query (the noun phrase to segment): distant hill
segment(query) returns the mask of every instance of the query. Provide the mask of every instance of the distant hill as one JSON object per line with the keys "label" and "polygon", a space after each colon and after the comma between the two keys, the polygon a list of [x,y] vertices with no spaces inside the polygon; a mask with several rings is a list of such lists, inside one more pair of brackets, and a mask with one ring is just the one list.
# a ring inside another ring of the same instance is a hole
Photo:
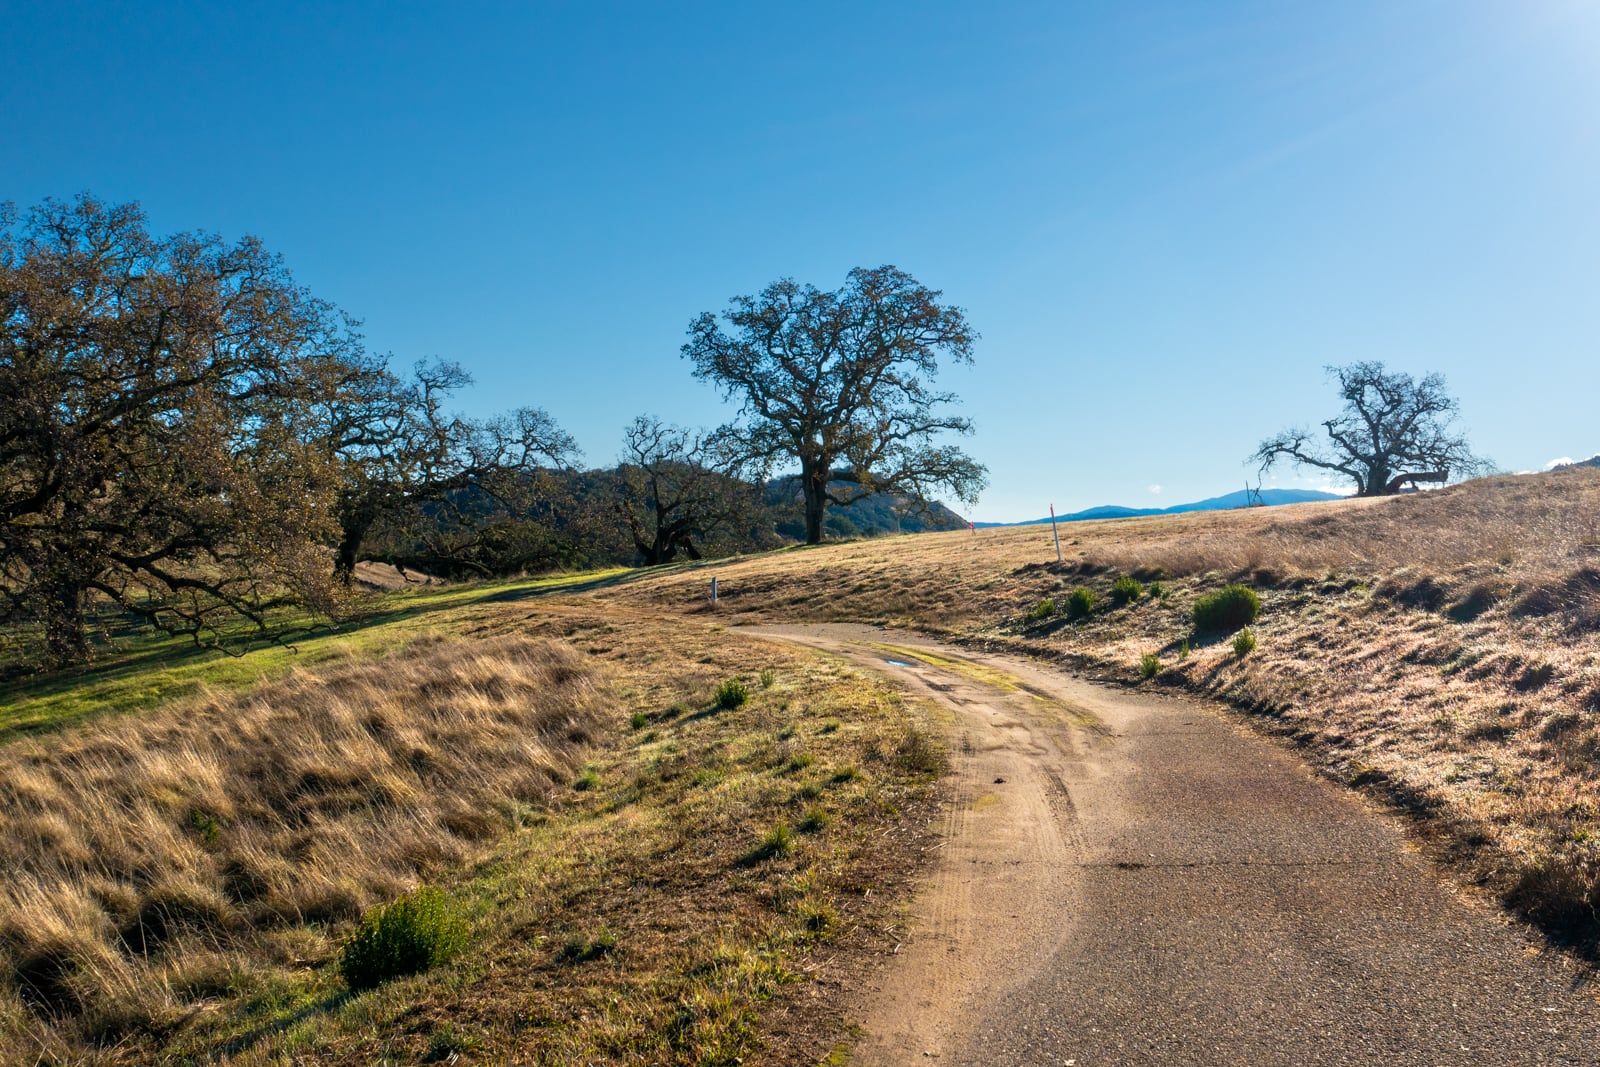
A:
{"label": "distant hill", "polygon": [[1552,470],[1560,470],[1590,467],[1600,467],[1600,454],[1597,454],[1585,460],[1575,461],[1570,463],[1560,464],[1552,468]]}
{"label": "distant hill", "polygon": [[[1245,507],[1248,501],[1246,492],[1242,490],[1220,496],[1164,508],[1131,508],[1112,505],[1100,506],[1057,516],[1057,521],[1067,522],[1183,513],[1197,511],[1224,510]],[[1315,490],[1281,489],[1265,489],[1260,492],[1261,502],[1267,506],[1328,500],[1342,499],[1341,495]],[[1047,517],[1011,523],[978,522],[974,525],[980,528],[1037,524],[1051,522]]]}
{"label": "distant hill", "polygon": [[[833,539],[960,529],[967,527],[967,520],[939,502],[929,502],[925,507],[913,497],[896,493],[875,493],[857,500],[847,506],[829,505],[824,525],[828,537]],[[776,513],[776,533],[793,540],[803,540],[805,531],[800,499],[800,484],[797,476],[787,475],[770,480],[767,487],[767,500]],[[855,488],[844,483],[836,483],[836,488],[843,494]]]}

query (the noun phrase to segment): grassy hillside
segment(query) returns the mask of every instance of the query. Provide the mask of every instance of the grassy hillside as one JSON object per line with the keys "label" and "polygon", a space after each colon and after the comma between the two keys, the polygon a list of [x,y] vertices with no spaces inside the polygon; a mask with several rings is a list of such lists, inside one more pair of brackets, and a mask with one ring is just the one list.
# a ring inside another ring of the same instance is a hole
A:
{"label": "grassy hillside", "polygon": [[[1414,496],[1076,524],[1062,536],[1064,560],[1057,564],[1048,528],[1025,527],[851,544],[722,564],[597,593],[611,602],[762,619],[860,620],[922,627],[990,646],[1017,649],[1124,683],[1179,686],[1223,698],[1248,711],[1258,727],[1291,737],[1326,774],[1364,789],[1414,817],[1443,857],[1557,938],[1595,951],[1600,901],[1600,470],[1574,469],[1540,475],[1493,478]],[[1196,598],[1236,580],[1254,588],[1264,603],[1253,652],[1238,656],[1230,634],[1196,634],[1190,613]],[[1073,589],[1095,590],[1098,608],[1084,620],[1059,613]],[[1119,607],[1110,594],[1119,575],[1159,591]],[[712,610],[701,587],[713,572],[719,576],[722,602]],[[1153,656],[1154,678],[1142,681],[1145,656]]]}
{"label": "grassy hillside", "polygon": [[[66,678],[11,697],[37,723],[57,723],[0,747],[0,1062],[372,1062],[514,1048],[543,1062],[734,1063],[771,1044],[779,1062],[814,1063],[842,1033],[836,976],[881,939],[910,874],[941,756],[920,708],[829,660],[729,634],[720,624],[614,610],[575,598],[572,591],[600,578],[435,590],[387,602],[366,626],[290,657],[212,661],[226,669],[191,696],[188,651],[144,647],[88,676],[96,694],[130,713],[86,718]],[[433,884],[466,929],[466,950],[444,967],[355,996],[340,976],[340,948],[366,909]],[[730,678],[745,686],[745,702],[715,699]],[[171,681],[167,699],[145,696]]]}
{"label": "grassy hillside", "polygon": [[[842,1031],[837,990],[888,930],[915,866],[941,760],[925,710],[827,658],[742,637],[728,625],[743,620],[851,620],[923,627],[963,641],[1028,653],[1120,684],[1180,687],[1230,700],[1258,728],[1290,738],[1321,771],[1410,815],[1440,857],[1559,939],[1592,953],[1600,891],[1600,469],[1494,479],[1412,497],[1074,524],[1057,563],[1048,528],[1029,527],[858,541],[664,569],[421,590],[376,601],[364,622],[300,645],[227,661],[156,641],[129,646],[94,670],[0,690],[0,854],[10,877],[0,894],[0,1061],[331,1062],[495,1057],[512,1048],[543,1063],[817,1062]],[[443,967],[354,996],[339,975],[339,950],[367,907],[436,885],[466,926],[468,950]],[[1262,601],[1253,650],[1193,626],[1194,602],[1232,581],[1250,585]],[[1063,614],[1075,589],[1098,595],[1086,618]],[[716,690],[739,679],[749,699],[719,703]],[[1117,602],[1116,579],[1135,581],[1139,595]]]}

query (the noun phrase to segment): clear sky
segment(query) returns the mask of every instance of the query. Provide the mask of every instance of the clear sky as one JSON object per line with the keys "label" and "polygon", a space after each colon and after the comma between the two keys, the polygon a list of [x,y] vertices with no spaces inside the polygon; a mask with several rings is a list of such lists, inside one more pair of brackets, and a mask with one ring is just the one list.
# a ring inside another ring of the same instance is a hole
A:
{"label": "clear sky", "polygon": [[[1155,507],[1233,490],[1253,472],[1241,461],[1266,434],[1337,410],[1321,367],[1364,358],[1446,375],[1478,449],[1513,471],[1600,452],[1600,5],[1590,0],[1341,0],[1337,3],[546,3],[85,4],[0,0],[0,197],[24,206],[82,191],[143,203],[156,230],[258,234],[312,290],[363,319],[369,344],[404,365],[437,355],[461,361],[478,379],[460,406],[475,415],[527,404],[549,409],[597,466],[615,462],[623,426],[639,412],[710,426],[729,411],[677,354],[690,318],[784,275],[832,289],[852,266],[895,263],[964,308],[981,335],[975,365],[943,375],[979,428],[966,446],[992,473],[975,518],[1002,521],[1108,503]],[[1285,473],[1276,485],[1324,485]]]}

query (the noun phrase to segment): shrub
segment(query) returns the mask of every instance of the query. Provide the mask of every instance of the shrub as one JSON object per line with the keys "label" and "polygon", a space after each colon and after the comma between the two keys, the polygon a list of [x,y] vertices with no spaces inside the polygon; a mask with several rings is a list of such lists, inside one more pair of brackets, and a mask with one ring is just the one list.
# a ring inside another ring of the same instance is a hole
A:
{"label": "shrub", "polygon": [[1141,657],[1139,670],[1141,677],[1146,680],[1153,678],[1159,672],[1161,664],[1158,655],[1150,652]]}
{"label": "shrub", "polygon": [[1235,583],[1196,599],[1192,610],[1194,624],[1197,630],[1204,632],[1230,632],[1253,622],[1259,613],[1260,601],[1254,591],[1245,586]]}
{"label": "shrub", "polygon": [[1066,615],[1071,619],[1080,619],[1088,617],[1095,608],[1098,598],[1094,591],[1086,587],[1078,587],[1071,592],[1067,599]]}
{"label": "shrub", "polygon": [[1178,660],[1182,662],[1187,660],[1191,653],[1190,644],[1188,638],[1184,638],[1180,646],[1178,654]]}
{"label": "shrub", "polygon": [[1123,605],[1138,601],[1144,593],[1144,588],[1138,580],[1130,576],[1125,575],[1117,578],[1114,582],[1111,589],[1111,595],[1116,604]]}
{"label": "shrub", "polygon": [[1167,590],[1161,581],[1152,581],[1148,587],[1147,591],[1150,597],[1154,599],[1164,598],[1167,594]]}
{"label": "shrub", "polygon": [[915,725],[908,725],[898,741],[892,754],[892,761],[902,769],[913,773],[940,774],[947,769],[947,759],[944,749],[932,735]]}
{"label": "shrub", "polygon": [[746,703],[749,697],[749,691],[745,684],[737,678],[730,678],[721,683],[714,692],[714,699],[717,707],[726,710],[731,710],[739,707]]}
{"label": "shrub", "polygon": [[618,941],[616,934],[606,927],[602,927],[591,937],[586,937],[577,932],[566,939],[560,953],[560,958],[572,962],[588,962],[611,955],[617,951]]}
{"label": "shrub", "polygon": [[1237,633],[1233,640],[1233,649],[1236,656],[1242,658],[1256,648],[1256,634],[1249,628],[1244,628]]}
{"label": "shrub", "polygon": [[772,825],[755,848],[748,855],[748,860],[755,862],[789,854],[794,846],[794,834],[786,822],[779,820]]}
{"label": "shrub", "polygon": [[827,828],[833,821],[832,816],[820,805],[812,805],[806,812],[804,817],[798,826],[801,831],[807,833],[817,833]]}
{"label": "shrub", "polygon": [[1028,612],[1028,619],[1039,620],[1053,616],[1058,608],[1052,598],[1047,597],[1040,600],[1038,604]]}
{"label": "shrub", "polygon": [[775,684],[776,678],[775,672],[771,668],[760,671],[759,682],[762,689],[770,689]]}
{"label": "shrub", "polygon": [[579,791],[588,791],[593,789],[599,784],[600,778],[598,771],[592,767],[586,767],[574,781],[573,788]]}
{"label": "shrub", "polygon": [[644,728],[649,722],[648,716],[641,712],[634,712],[630,721],[632,728],[636,731]]}
{"label": "shrub", "polygon": [[798,911],[806,931],[819,936],[826,933],[837,921],[837,912],[828,902],[808,899],[801,902]]}
{"label": "shrub", "polygon": [[358,992],[373,988],[392,978],[423,972],[447,960],[461,949],[466,939],[466,927],[448,897],[437,889],[423,888],[390,904],[369,910],[358,930],[343,948],[339,970],[352,991]]}

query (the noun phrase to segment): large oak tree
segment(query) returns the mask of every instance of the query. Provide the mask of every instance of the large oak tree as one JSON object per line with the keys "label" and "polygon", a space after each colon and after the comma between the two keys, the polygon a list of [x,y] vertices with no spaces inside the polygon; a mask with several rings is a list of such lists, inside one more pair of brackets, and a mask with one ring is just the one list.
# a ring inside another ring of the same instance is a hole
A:
{"label": "large oak tree", "polygon": [[433,506],[435,515],[452,510],[461,500],[491,499],[509,511],[524,505],[545,464],[564,465],[578,453],[574,442],[543,409],[522,408],[492,419],[474,421],[448,411],[445,404],[453,392],[472,383],[470,376],[457,364],[441,361],[419,363],[408,380],[393,374],[381,360],[365,359],[337,367],[341,378],[329,385],[317,407],[316,439],[321,442],[327,462],[338,471],[336,571],[347,582],[371,531],[380,526],[417,524],[420,509]]}
{"label": "large oak tree", "polygon": [[1250,459],[1258,463],[1262,474],[1281,461],[1327,470],[1352,480],[1359,497],[1397,494],[1407,484],[1444,482],[1485,473],[1492,465],[1473,454],[1464,436],[1452,429],[1459,410],[1458,401],[1447,393],[1443,377],[1433,372],[1418,381],[1407,373],[1387,371],[1381,362],[1365,361],[1326,369],[1337,380],[1344,407],[1339,414],[1321,423],[1327,440],[1319,440],[1311,431],[1299,428],[1286,430],[1262,442]]}
{"label": "large oak tree", "polygon": [[985,484],[985,469],[946,439],[972,433],[970,421],[949,411],[957,396],[933,389],[941,355],[956,363],[971,363],[975,335],[960,308],[940,303],[941,295],[893,266],[852,270],[840,290],[824,291],[783,278],[756,295],[735,297],[720,319],[707,311],[692,321],[682,354],[694,364],[696,377],[712,382],[740,406],[740,418],[722,431],[741,444],[746,454],[774,464],[787,460],[799,463],[807,543],[821,542],[827,505],[845,505],[876,492],[893,490],[928,500],[941,487],[970,503]]}
{"label": "large oak tree", "polygon": [[216,640],[235,628],[266,633],[271,609],[286,593],[313,598],[328,569],[317,543],[326,541],[333,472],[307,441],[310,431],[299,398],[360,346],[347,320],[294,284],[282,262],[250,237],[231,245],[204,233],[153,237],[137,205],[109,205],[84,195],[69,203],[47,201],[23,218],[7,206],[0,215],[0,620],[43,622],[47,661],[56,665],[83,661],[89,654],[86,599],[96,593],[162,627]]}

